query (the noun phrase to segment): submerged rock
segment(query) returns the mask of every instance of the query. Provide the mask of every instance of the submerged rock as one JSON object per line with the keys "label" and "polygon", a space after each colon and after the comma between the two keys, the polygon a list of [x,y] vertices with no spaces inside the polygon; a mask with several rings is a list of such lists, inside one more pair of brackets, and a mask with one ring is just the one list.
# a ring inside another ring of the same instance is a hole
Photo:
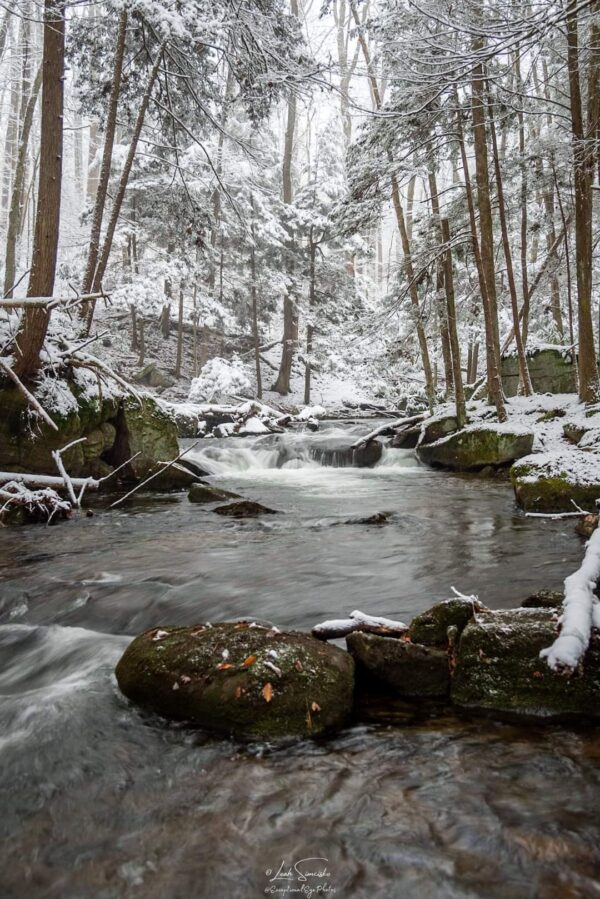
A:
{"label": "submerged rock", "polygon": [[257,502],[246,500],[240,500],[240,501],[217,507],[213,511],[218,514],[238,518],[243,518],[254,517],[265,514],[278,514],[277,510],[274,510],[264,506]]}
{"label": "submerged rock", "polygon": [[595,453],[582,453],[575,450],[569,453],[555,452],[538,456],[532,455],[520,461],[511,467],[510,475],[518,504],[526,511],[532,511],[548,513],[557,512],[573,512],[575,503],[581,508],[590,512],[595,509],[596,500],[600,497],[600,456]]}
{"label": "submerged rock", "polygon": [[348,653],[303,634],[292,632],[284,633],[248,622],[188,627],[162,627],[146,631],[129,645],[116,668],[117,681],[122,692],[134,702],[165,717],[191,721],[207,730],[240,738],[267,739],[289,736],[313,736],[342,727],[352,711],[354,684],[354,661]]}
{"label": "submerged rock", "polygon": [[459,471],[474,471],[488,466],[499,467],[507,465],[522,457],[531,454],[534,438],[533,431],[515,426],[490,424],[484,425],[470,426],[429,444],[420,443],[417,449],[418,456],[424,463]]}
{"label": "submerged rock", "polygon": [[482,610],[484,606],[477,601],[469,598],[457,597],[438,603],[428,610],[415,617],[409,626],[408,634],[412,642],[432,646],[448,646],[448,627],[456,627],[458,636],[473,616],[474,612]]}
{"label": "submerged rock", "polygon": [[355,631],[347,636],[346,640],[349,651],[355,659],[357,666],[356,673],[357,681],[373,679],[393,689],[394,693],[405,698],[438,697],[448,694],[450,684],[449,665],[447,652],[413,643],[400,638],[386,637]]}
{"label": "submerged rock", "polygon": [[600,639],[596,633],[584,658],[582,670],[569,676],[554,671],[538,656],[541,650],[551,645],[558,633],[558,613],[549,609],[521,608],[507,611],[482,611],[465,628],[460,639],[451,690],[452,702],[463,709],[510,717],[520,716],[550,720],[600,719]]}
{"label": "submerged rock", "polygon": [[228,499],[232,499],[239,498],[239,494],[219,488],[213,486],[202,482],[194,482],[191,486],[188,495],[189,501],[195,503],[206,503],[219,502]]}

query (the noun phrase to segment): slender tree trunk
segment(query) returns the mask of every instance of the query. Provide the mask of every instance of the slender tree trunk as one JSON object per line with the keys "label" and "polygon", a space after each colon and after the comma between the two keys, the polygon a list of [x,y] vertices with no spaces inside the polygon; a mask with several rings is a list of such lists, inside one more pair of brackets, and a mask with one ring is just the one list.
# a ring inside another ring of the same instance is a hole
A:
{"label": "slender tree trunk", "polygon": [[582,401],[593,402],[598,396],[598,373],[594,345],[591,307],[592,295],[592,179],[594,156],[586,147],[580,79],[577,4],[576,0],[570,0],[566,22],[567,30],[568,65],[573,152],[573,165],[575,208],[575,229],[577,276],[579,363],[579,396]]}
{"label": "slender tree trunk", "polygon": [[314,241],[314,230],[312,225],[309,231],[309,283],[308,314],[309,318],[307,326],[306,341],[306,359],[305,372],[304,401],[305,405],[309,405],[311,397],[311,384],[312,368],[311,355],[313,350],[314,330],[314,326],[312,318],[315,312],[316,300],[316,257],[317,245]]}
{"label": "slender tree trunk", "polygon": [[[450,337],[448,327],[448,317],[446,313],[444,297],[444,286],[445,259],[440,257],[436,264],[436,294],[439,313],[440,327],[440,334],[445,375],[446,393],[451,393],[454,388],[454,377]],[[428,178],[433,216],[438,248],[441,252],[443,240],[441,226],[439,197],[434,162],[430,158],[429,165]]]}
{"label": "slender tree trunk", "polygon": [[[45,0],[44,13],[42,112],[41,119],[41,148],[38,199],[31,269],[27,296],[51,297],[53,293],[58,249],[62,170],[63,131],[65,26],[63,0]],[[40,355],[46,335],[50,314],[47,309],[38,308],[25,310],[15,341],[16,345],[14,371],[21,378],[30,378],[40,367]]]}
{"label": "slender tree trunk", "polygon": [[24,114],[12,190],[8,221],[6,244],[4,285],[4,297],[12,297],[16,273],[17,241],[22,229],[23,205],[27,155],[34,112],[37,101],[42,79],[42,67],[40,66],[35,78],[30,95],[27,102]]}
{"label": "slender tree trunk", "polygon": [[[472,94],[472,127],[475,155],[475,163],[477,187],[477,201],[480,225],[480,249],[482,269],[486,290],[482,300],[486,329],[486,345],[488,388],[490,397],[496,408],[499,421],[505,421],[507,417],[501,384],[499,335],[494,258],[494,239],[490,195],[484,97],[485,91],[485,74],[482,63],[478,63],[473,69],[471,82]],[[473,50],[476,56],[483,48],[483,40],[477,36],[473,41]]]}
{"label": "slender tree trunk", "polygon": [[[118,29],[106,123],[102,159],[98,183],[94,202],[86,266],[82,282],[82,293],[87,295],[91,292],[97,267],[102,225],[111,171],[112,157],[116,130],[118,103],[120,94],[128,17],[125,10],[120,14]],[[80,308],[80,315],[85,318],[90,312],[83,303]]]}
{"label": "slender tree trunk", "polygon": [[177,349],[176,354],[175,377],[180,379],[181,375],[183,358],[183,329],[184,307],[184,295],[183,286],[181,283],[179,293],[178,322]]}
{"label": "slender tree trunk", "polygon": [[[404,267],[409,287],[409,294],[413,308],[415,324],[425,379],[425,388],[430,408],[433,408],[435,396],[433,373],[431,365],[424,324],[422,318],[410,246],[410,241],[400,197],[398,182],[396,176],[392,172],[391,177],[392,198],[396,219],[400,234],[404,258]],[[379,88],[372,64],[362,25],[356,9],[354,0],[349,0],[354,20],[357,27],[359,43],[363,53],[374,105],[376,109],[380,109],[382,104]],[[388,160],[393,163],[392,153],[388,150]]]}
{"label": "slender tree trunk", "polygon": [[132,327],[132,334],[130,347],[133,352],[139,349],[138,331],[137,316],[137,311],[135,305],[131,304],[130,308]]}
{"label": "slender tree trunk", "polygon": [[[158,75],[164,50],[167,42],[163,41],[157,49],[156,58],[147,81],[134,127],[127,156],[123,168],[113,203],[105,237],[99,255],[91,292],[95,293],[100,290],[112,247],[115,232],[137,148],[154,85]],[[95,307],[95,302],[91,302],[87,319],[87,332],[91,329]]]}
{"label": "slender tree trunk", "polygon": [[[289,394],[292,364],[298,337],[298,310],[292,287],[288,286],[284,297],[282,353],[278,376],[272,389],[282,395]],[[296,94],[291,93],[288,103],[282,174],[283,186],[283,203],[290,206],[293,198],[292,169],[295,125],[296,127]],[[294,251],[294,241],[291,234],[287,248],[287,265],[288,279],[292,280],[294,265],[293,255]],[[292,15],[298,16],[298,0],[291,0],[290,6]]]}
{"label": "slender tree trunk", "polygon": [[[507,222],[503,183],[498,152],[498,148],[492,101],[489,99],[489,118],[491,139],[497,191],[497,197],[503,249],[505,258],[510,297],[521,384],[525,395],[530,396],[533,392],[527,361],[524,342],[519,325],[519,312],[517,292],[514,274],[511,249]],[[526,275],[523,281],[523,290],[527,284]],[[524,295],[524,304],[523,321],[525,318],[525,302],[526,298]]]}
{"label": "slender tree trunk", "polygon": [[145,321],[143,317],[140,317],[139,322],[139,350],[138,365],[143,366],[145,359]]}
{"label": "slender tree trunk", "polygon": [[445,265],[444,277],[447,308],[447,315],[448,329],[451,348],[457,421],[459,429],[465,426],[466,420],[466,407],[461,368],[461,360],[457,324],[453,278],[452,257],[449,224],[448,219],[444,218],[441,221],[441,230],[442,240],[445,247],[444,261]]}

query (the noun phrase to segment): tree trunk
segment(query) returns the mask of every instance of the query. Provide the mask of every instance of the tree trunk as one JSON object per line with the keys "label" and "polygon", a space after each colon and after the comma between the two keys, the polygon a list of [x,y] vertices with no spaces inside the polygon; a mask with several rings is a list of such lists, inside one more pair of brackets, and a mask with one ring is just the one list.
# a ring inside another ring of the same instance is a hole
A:
{"label": "tree trunk", "polygon": [[143,366],[145,358],[145,321],[143,317],[140,317],[139,322],[139,353],[138,362],[139,366]]}
{"label": "tree trunk", "polygon": [[577,0],[570,0],[566,22],[567,30],[568,66],[573,153],[574,198],[575,202],[575,227],[578,310],[579,372],[579,396],[583,402],[592,402],[598,397],[598,371],[595,355],[591,309],[592,295],[592,182],[594,155],[586,146],[586,134],[584,128],[579,64]]}
{"label": "tree trunk", "polygon": [[[288,395],[290,388],[291,371],[293,359],[298,337],[298,313],[296,300],[292,292],[293,288],[287,287],[284,299],[283,324],[282,355],[277,379],[272,389],[282,395]],[[296,120],[296,95],[292,92],[289,97],[287,113],[287,124],[286,128],[282,171],[283,189],[283,203],[290,206],[293,198],[292,169],[294,138]],[[287,269],[289,280],[293,277],[294,263],[293,257],[294,247],[294,236],[290,235],[287,248]],[[291,0],[290,6],[292,15],[298,16],[298,0]]]}
{"label": "tree trunk", "polygon": [[13,182],[7,229],[4,283],[4,296],[9,298],[13,296],[13,287],[15,282],[16,270],[17,241],[22,229],[23,209],[22,199],[24,190],[28,147],[34,112],[37,101],[42,79],[42,67],[40,66],[33,84],[31,92],[26,105],[21,132],[15,172]]}
{"label": "tree trunk", "polygon": [[465,426],[466,420],[466,406],[462,379],[460,349],[459,345],[456,314],[452,262],[452,254],[450,240],[450,233],[448,219],[444,218],[441,221],[441,234],[443,243],[445,247],[444,262],[444,278],[447,309],[447,319],[452,358],[453,373],[457,423],[459,429]]}
{"label": "tree trunk", "polygon": [[313,227],[311,226],[309,233],[309,283],[308,320],[306,338],[306,357],[305,372],[304,401],[305,405],[310,405],[312,367],[311,360],[311,356],[313,348],[314,328],[312,317],[314,315],[316,294],[316,255],[317,245],[313,239]]}
{"label": "tree trunk", "polygon": [[[489,103],[489,119],[497,192],[498,207],[501,229],[503,250],[505,258],[511,305],[521,384],[525,395],[530,396],[533,392],[527,361],[524,342],[519,325],[519,310],[507,221],[504,194],[493,109],[492,103],[490,98]],[[525,320],[525,304],[529,295],[523,296],[523,320]],[[523,280],[523,290],[527,285],[526,276]]]}
{"label": "tree trunk", "polygon": [[[82,294],[89,294],[92,290],[97,266],[103,217],[111,171],[112,157],[116,129],[118,102],[120,94],[128,15],[124,10],[120,15],[107,114],[102,159],[98,183],[95,195],[86,266],[82,282]],[[80,315],[85,318],[89,311],[83,303],[80,308]]]}
{"label": "tree trunk", "polygon": [[136,307],[132,304],[130,308],[132,324],[132,335],[130,347],[133,352],[139,349],[138,331],[137,318],[137,312]]}
{"label": "tree trunk", "polygon": [[[444,305],[444,283],[445,261],[441,256],[436,263],[436,295],[440,321],[440,333],[445,375],[446,394],[452,393],[454,385],[454,377],[450,337],[448,329],[448,319]],[[434,162],[430,158],[428,176],[432,209],[434,219],[438,249],[441,249],[443,241],[441,227],[439,197]]]}
{"label": "tree trunk", "polygon": [[[62,168],[63,132],[65,25],[63,0],[45,0],[44,13],[42,110],[40,144],[41,148],[38,197],[31,271],[27,292],[27,296],[52,297],[56,268],[59,232]],[[25,310],[15,341],[16,345],[14,370],[19,378],[30,378],[40,368],[40,355],[46,335],[50,314],[46,308]]]}
{"label": "tree trunk", "polygon": [[[494,256],[494,239],[490,195],[484,99],[485,83],[485,75],[483,65],[479,63],[473,67],[471,84],[472,92],[472,129],[474,145],[477,189],[477,202],[480,224],[480,251],[483,277],[485,282],[485,294],[482,299],[486,329],[486,345],[488,389],[490,397],[496,408],[499,420],[504,422],[507,417],[504,405],[500,371],[500,354]],[[483,47],[483,40],[477,36],[473,41],[472,49],[477,57]]]}
{"label": "tree trunk", "polygon": [[183,286],[181,283],[179,293],[178,324],[177,351],[176,354],[175,377],[180,379],[183,359],[183,328],[184,306],[184,297]]}
{"label": "tree trunk", "polygon": [[[148,78],[136,120],[127,156],[123,168],[115,196],[107,229],[95,273],[91,292],[96,293],[100,290],[112,247],[113,239],[134,160],[146,113],[150,100],[152,92],[160,67],[164,50],[167,42],[163,41],[157,49],[156,58]],[[87,332],[91,329],[95,307],[95,303],[92,300],[87,319]]]}

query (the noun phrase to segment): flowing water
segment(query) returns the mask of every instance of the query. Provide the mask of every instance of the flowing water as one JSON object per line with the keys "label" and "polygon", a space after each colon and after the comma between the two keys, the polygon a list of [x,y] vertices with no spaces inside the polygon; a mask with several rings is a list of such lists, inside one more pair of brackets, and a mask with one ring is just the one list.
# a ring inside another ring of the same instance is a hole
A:
{"label": "flowing water", "polygon": [[[368,426],[326,425],[321,433],[203,442],[191,453],[216,482],[284,513],[253,521],[231,521],[180,495],[146,496],[110,511],[98,500],[95,515],[49,528],[28,527],[0,532],[0,896],[4,899],[122,899],[250,899],[263,895],[325,895],[409,899],[572,899],[600,897],[599,743],[593,731],[515,726],[445,717],[390,726],[356,724],[330,741],[273,746],[242,746],[143,714],[120,697],[111,673],[130,636],[152,625],[252,617],[301,628],[356,609],[405,620],[458,587],[494,607],[508,607],[539,587],[555,588],[581,558],[581,544],[568,522],[527,519],[517,511],[507,483],[445,474],[419,467],[411,451],[388,450],[374,469],[348,468],[346,448]],[[328,860],[301,863],[299,869],[326,875],[285,878],[285,867],[309,856]],[[384,526],[363,525],[356,520],[379,510],[393,513]]]}

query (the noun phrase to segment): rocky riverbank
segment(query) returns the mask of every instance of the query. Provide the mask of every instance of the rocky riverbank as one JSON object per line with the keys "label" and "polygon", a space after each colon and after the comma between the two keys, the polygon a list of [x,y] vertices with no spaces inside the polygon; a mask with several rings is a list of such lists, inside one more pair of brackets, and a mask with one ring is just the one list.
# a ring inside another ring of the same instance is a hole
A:
{"label": "rocky riverbank", "polygon": [[437,604],[406,626],[355,614],[356,628],[346,636],[347,652],[322,640],[327,626],[314,629],[321,638],[296,632],[283,632],[269,623],[249,621],[187,627],[157,626],[133,639],[116,668],[119,689],[133,702],[164,717],[188,721],[214,733],[252,739],[270,739],[286,736],[315,736],[336,730],[360,714],[353,694],[375,696],[381,722],[386,698],[412,704],[417,711],[433,700],[462,712],[505,719],[597,723],[600,719],[600,634],[595,630],[581,666],[569,675],[551,669],[540,657],[540,652],[552,643],[558,632],[561,595],[542,593],[527,599],[520,608],[494,612],[472,598],[457,598]]}

